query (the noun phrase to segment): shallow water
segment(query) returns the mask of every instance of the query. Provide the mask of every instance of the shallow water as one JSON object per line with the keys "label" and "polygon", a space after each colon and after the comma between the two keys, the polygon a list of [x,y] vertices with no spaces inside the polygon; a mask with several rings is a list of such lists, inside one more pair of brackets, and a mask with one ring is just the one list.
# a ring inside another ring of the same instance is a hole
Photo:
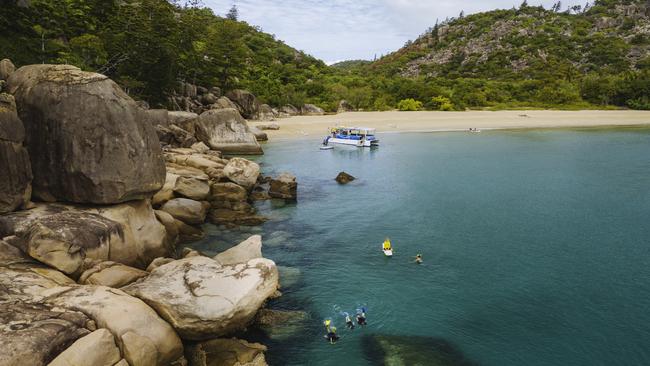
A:
{"label": "shallow water", "polygon": [[[448,343],[474,363],[484,365],[649,365],[650,357],[650,130],[613,130],[549,130],[509,132],[410,134],[381,135],[382,147],[373,150],[339,147],[332,151],[318,151],[318,140],[275,142],[265,146],[266,155],[258,160],[266,172],[292,171],[299,179],[299,202],[293,206],[269,201],[259,208],[275,219],[261,228],[265,241],[264,254],[279,264],[298,268],[302,273],[272,307],[307,310],[313,319],[296,337],[277,339],[256,338],[271,346],[266,358],[273,365],[383,365],[385,355],[368,345],[368,335],[402,336]],[[196,246],[209,252],[225,249],[250,233],[250,229],[225,233],[213,228],[211,237]],[[341,311],[353,312],[362,305],[368,308],[368,327],[345,331]],[[335,346],[326,343],[321,323],[326,318],[332,318],[342,338]],[[387,260],[379,248],[386,235],[392,239],[396,256]],[[348,186],[340,186],[332,179],[342,170],[359,178]],[[412,257],[422,252],[425,264],[415,265]]]}

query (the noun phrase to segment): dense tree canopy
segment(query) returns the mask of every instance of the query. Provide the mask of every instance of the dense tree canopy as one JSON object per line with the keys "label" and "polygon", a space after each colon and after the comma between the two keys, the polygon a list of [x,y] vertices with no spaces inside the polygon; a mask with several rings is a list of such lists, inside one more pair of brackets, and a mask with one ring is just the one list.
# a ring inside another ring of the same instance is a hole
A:
{"label": "dense tree canopy", "polygon": [[313,103],[333,112],[344,98],[353,108],[368,110],[405,109],[460,110],[468,108],[601,108],[611,106],[650,109],[650,21],[647,0],[597,0],[593,6],[563,8],[560,1],[548,10],[523,3],[519,8],[467,15],[439,23],[398,51],[374,61],[350,61],[327,67],[323,62],[290,47],[259,29],[239,20],[238,8],[223,9],[224,16],[219,16],[196,0],[33,0],[29,1],[5,0],[0,15],[0,58],[11,58],[18,66],[33,63],[70,63],[87,70],[105,73],[122,85],[132,96],[163,106],[178,81],[225,89],[248,88],[263,102],[273,105]]}

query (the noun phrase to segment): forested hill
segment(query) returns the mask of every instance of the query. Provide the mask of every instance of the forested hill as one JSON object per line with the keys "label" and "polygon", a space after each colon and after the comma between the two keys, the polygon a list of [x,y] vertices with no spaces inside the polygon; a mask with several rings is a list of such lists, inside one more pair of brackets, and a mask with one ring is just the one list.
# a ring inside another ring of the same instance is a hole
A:
{"label": "forested hill", "polygon": [[401,49],[376,61],[347,61],[327,67],[323,62],[292,48],[258,28],[237,20],[236,10],[221,16],[201,6],[200,0],[136,0],[0,0],[0,58],[11,58],[18,66],[33,63],[68,63],[106,74],[118,82],[133,96],[162,106],[179,81],[210,87],[219,87],[224,91],[239,88],[251,90],[262,102],[274,105],[314,103],[328,111],[336,111],[339,105],[366,110],[404,109],[463,110],[467,108],[605,108],[614,107],[650,109],[650,0],[596,0],[592,6],[565,8],[558,2],[552,9],[528,6],[526,1],[517,8],[460,16],[437,24]]}
{"label": "forested hill", "polygon": [[11,58],[18,66],[35,63],[69,63],[90,71],[105,73],[122,85],[131,95],[154,103],[164,103],[166,94],[171,91],[179,80],[206,86],[218,86],[225,90],[237,87],[249,89],[266,102],[277,105],[289,103],[300,105],[306,101],[309,80],[326,68],[323,62],[292,48],[257,28],[237,20],[237,12],[224,9],[224,17],[217,16],[209,9],[197,6],[197,1],[188,1],[183,4],[161,0],[2,0],[0,15],[0,58]]}
{"label": "forested hill", "polygon": [[650,0],[599,0],[592,6],[562,9],[559,2],[551,10],[524,5],[517,9],[499,10],[460,17],[437,24],[416,40],[408,43],[405,47],[373,64],[372,68],[388,75],[418,76],[475,77],[494,79],[550,78],[571,80],[585,73],[594,72],[614,74],[650,66]]}
{"label": "forested hill", "polygon": [[[432,27],[416,40],[408,43],[401,49],[365,67],[366,75],[382,75],[390,78],[403,77],[444,86],[431,94],[442,94],[465,106],[476,107],[515,102],[548,106],[577,103],[584,101],[604,105],[610,104],[648,108],[648,71],[650,67],[650,0],[597,0],[591,5],[563,8],[560,1],[550,9],[528,5],[525,0],[520,7],[507,10],[497,10],[449,19]],[[425,102],[429,95],[413,95]],[[633,91],[636,86],[642,87]]]}

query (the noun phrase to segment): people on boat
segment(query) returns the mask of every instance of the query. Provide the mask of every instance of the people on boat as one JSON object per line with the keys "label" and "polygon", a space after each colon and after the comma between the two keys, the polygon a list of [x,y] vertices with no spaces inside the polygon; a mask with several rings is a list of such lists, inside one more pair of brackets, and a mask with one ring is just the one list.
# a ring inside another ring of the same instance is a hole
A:
{"label": "people on boat", "polygon": [[420,264],[423,262],[422,255],[418,253],[415,258],[415,263]]}
{"label": "people on boat", "polygon": [[363,326],[367,325],[366,319],[366,315],[364,310],[363,310],[358,313],[357,312],[356,318],[358,325]]}
{"label": "people on boat", "polygon": [[383,250],[385,251],[392,250],[392,246],[389,238],[386,238],[384,242],[383,243]]}
{"label": "people on boat", "polygon": [[326,337],[330,343],[331,344],[337,343],[335,342],[341,337],[337,336],[336,331],[337,331],[336,327],[328,327],[328,332],[326,336]]}
{"label": "people on boat", "polygon": [[345,313],[346,317],[345,316],[346,325],[348,329],[352,330],[356,327],[355,326],[349,314],[347,313]]}

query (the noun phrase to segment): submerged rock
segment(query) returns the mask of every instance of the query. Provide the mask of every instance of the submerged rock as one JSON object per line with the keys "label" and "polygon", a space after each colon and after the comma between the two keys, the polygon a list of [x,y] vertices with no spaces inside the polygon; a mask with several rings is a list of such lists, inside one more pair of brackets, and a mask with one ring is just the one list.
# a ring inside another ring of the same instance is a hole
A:
{"label": "submerged rock", "polygon": [[277,340],[284,340],[294,336],[304,334],[306,325],[309,323],[309,315],[303,311],[293,311],[279,310],[263,309],[258,312],[255,322],[255,324],[271,338]]}
{"label": "submerged rock", "polygon": [[254,259],[242,264],[221,266],[216,260],[200,256],[194,256],[169,263],[154,269],[147,278],[123,288],[126,292],[143,300],[152,307],[173,326],[183,339],[196,340],[207,339],[226,335],[243,328],[251,321],[261,306],[278,288],[278,273],[274,262],[266,259]]}
{"label": "submerged rock", "polygon": [[103,75],[83,71],[71,65],[30,65],[18,69],[8,78],[8,89],[15,96],[19,115],[25,126],[26,134],[25,142],[30,155],[34,175],[33,184],[34,195],[45,201],[64,201],[80,203],[111,204],[147,198],[162,187],[165,175],[165,168],[160,145],[153,126],[147,123],[145,112],[115,83]]}
{"label": "submerged rock", "polygon": [[267,364],[263,353],[267,350],[266,346],[256,343],[250,343],[246,341],[233,338],[234,339],[215,339],[186,346],[185,351],[186,358],[190,366],[266,366]]}
{"label": "submerged rock", "polygon": [[340,172],[335,179],[339,184],[347,184],[355,180],[356,178],[353,176],[345,172]]}
{"label": "submerged rock", "polygon": [[276,178],[271,179],[269,193],[270,197],[283,199],[291,201],[297,201],[297,185],[296,176],[286,172],[281,174]]}
{"label": "submerged rock", "polygon": [[391,366],[396,365],[459,366],[474,366],[478,365],[465,357],[462,352],[453,345],[444,339],[412,336],[370,335],[365,335],[362,342],[364,350],[368,358],[376,364]]}

